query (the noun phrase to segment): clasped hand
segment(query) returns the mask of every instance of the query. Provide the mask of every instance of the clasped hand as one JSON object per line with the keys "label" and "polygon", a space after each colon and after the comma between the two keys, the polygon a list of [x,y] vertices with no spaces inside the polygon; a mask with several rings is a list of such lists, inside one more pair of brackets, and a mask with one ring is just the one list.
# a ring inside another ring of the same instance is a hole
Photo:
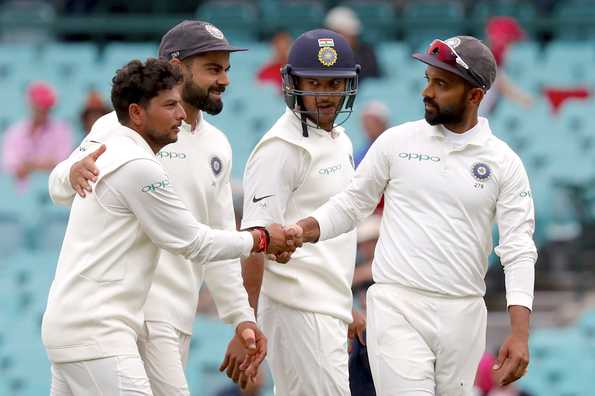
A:
{"label": "clasped hand", "polygon": [[302,228],[296,225],[292,225],[284,227],[278,224],[272,224],[266,227],[266,228],[270,236],[270,239],[267,252],[269,259],[274,260],[280,263],[287,263],[296,249],[303,245],[303,232]]}

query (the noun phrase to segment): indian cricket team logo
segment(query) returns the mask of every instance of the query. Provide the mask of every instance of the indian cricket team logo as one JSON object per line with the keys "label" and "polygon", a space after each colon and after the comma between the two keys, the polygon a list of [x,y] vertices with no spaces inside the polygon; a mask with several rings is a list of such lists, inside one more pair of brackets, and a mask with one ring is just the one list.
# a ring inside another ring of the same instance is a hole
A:
{"label": "indian cricket team logo", "polygon": [[218,176],[221,172],[223,168],[223,166],[222,162],[220,158],[216,156],[213,156],[210,161],[210,166],[212,171],[215,176]]}
{"label": "indian cricket team logo", "polygon": [[478,162],[479,163],[475,163],[472,167],[472,174],[474,178],[478,181],[483,182],[487,180],[491,175],[492,173],[491,169],[488,165],[484,163]]}
{"label": "indian cricket team logo", "polygon": [[321,47],[318,53],[318,59],[321,64],[327,67],[331,67],[332,66],[336,63],[338,56],[336,50],[332,47]]}
{"label": "indian cricket team logo", "polygon": [[454,37],[446,40],[445,42],[448,46],[452,48],[456,48],[460,45],[461,41],[458,37]]}
{"label": "indian cricket team logo", "polygon": [[205,28],[209,34],[210,34],[214,37],[220,40],[224,39],[224,34],[216,27],[210,24],[205,24]]}

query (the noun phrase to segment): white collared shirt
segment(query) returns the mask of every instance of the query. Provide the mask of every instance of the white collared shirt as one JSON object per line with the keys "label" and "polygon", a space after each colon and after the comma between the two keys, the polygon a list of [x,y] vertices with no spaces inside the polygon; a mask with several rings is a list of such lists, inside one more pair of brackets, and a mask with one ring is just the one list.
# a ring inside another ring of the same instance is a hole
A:
{"label": "white collared shirt", "polygon": [[534,229],[534,210],[528,178],[520,158],[503,141],[492,135],[487,119],[480,118],[473,136],[462,146],[446,142],[445,132],[441,126],[431,126],[424,120],[402,124],[386,131],[375,141],[357,170],[354,178],[347,190],[337,195],[313,214],[320,226],[321,241],[352,229],[373,211],[380,196],[384,193],[385,207],[373,265],[374,282],[390,283],[449,296],[481,296],[485,294],[484,278],[487,270],[488,257],[492,250],[492,225],[497,222],[500,236],[496,253],[500,256],[505,273],[508,305],[520,305],[531,308],[533,299],[534,267],[537,255],[532,237]]}

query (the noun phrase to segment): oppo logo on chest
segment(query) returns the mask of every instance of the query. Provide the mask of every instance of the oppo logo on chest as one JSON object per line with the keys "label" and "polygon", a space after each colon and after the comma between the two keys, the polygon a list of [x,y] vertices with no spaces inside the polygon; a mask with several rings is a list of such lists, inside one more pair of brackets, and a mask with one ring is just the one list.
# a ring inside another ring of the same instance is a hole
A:
{"label": "oppo logo on chest", "polygon": [[411,161],[415,161],[422,162],[426,161],[435,162],[439,162],[441,161],[440,157],[422,153],[412,153],[402,152],[398,154],[399,158],[404,160]]}
{"label": "oppo logo on chest", "polygon": [[325,176],[333,175],[341,171],[342,169],[342,165],[340,164],[336,164],[331,166],[323,168],[320,168],[318,171],[319,174]]}
{"label": "oppo logo on chest", "polygon": [[163,159],[177,159],[182,160],[187,158],[187,154],[180,152],[162,151],[164,150],[160,151],[156,154],[156,157]]}

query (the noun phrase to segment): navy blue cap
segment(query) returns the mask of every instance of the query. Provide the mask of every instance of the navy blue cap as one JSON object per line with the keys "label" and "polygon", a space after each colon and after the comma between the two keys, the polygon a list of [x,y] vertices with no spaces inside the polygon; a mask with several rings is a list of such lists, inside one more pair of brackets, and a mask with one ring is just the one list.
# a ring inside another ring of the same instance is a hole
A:
{"label": "navy blue cap", "polygon": [[248,49],[234,47],[230,45],[222,32],[215,26],[207,22],[195,20],[185,20],[168,31],[162,38],[159,49],[159,57],[168,61],[174,58],[183,59],[196,55],[208,52],[219,51],[229,52],[244,51]]}
{"label": "navy blue cap", "polygon": [[343,36],[333,31],[325,29],[315,29],[302,34],[295,40],[289,52],[288,59],[288,69],[291,74],[302,77],[337,77],[341,78],[356,77],[360,65],[356,65],[354,55],[350,46]]}

